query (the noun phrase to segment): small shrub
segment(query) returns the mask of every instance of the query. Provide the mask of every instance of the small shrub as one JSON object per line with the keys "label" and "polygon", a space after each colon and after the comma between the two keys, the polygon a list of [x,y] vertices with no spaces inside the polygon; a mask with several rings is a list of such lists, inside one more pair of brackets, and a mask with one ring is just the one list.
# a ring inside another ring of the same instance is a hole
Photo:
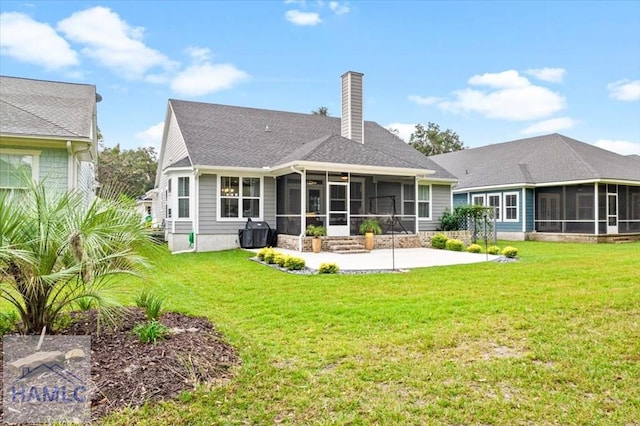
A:
{"label": "small shrub", "polygon": [[285,267],[286,261],[289,256],[282,253],[276,253],[275,257],[274,258],[274,263],[279,266],[281,267]]}
{"label": "small shrub", "polygon": [[271,249],[264,254],[264,262],[268,263],[269,264],[274,264],[275,262],[275,258],[276,254],[278,254],[275,250]]}
{"label": "small shrub", "polygon": [[487,247],[487,253],[492,255],[496,255],[500,254],[501,250],[498,246],[494,245]]}
{"label": "small shrub", "polygon": [[84,297],[76,300],[76,305],[81,311],[85,312],[93,308],[94,306],[94,299],[90,297]]}
{"label": "small shrub", "polygon": [[146,306],[144,307],[146,316],[149,321],[157,320],[159,317],[161,312],[164,299],[156,296],[151,295],[148,300]]}
{"label": "small shrub", "polygon": [[450,239],[446,241],[445,246],[447,250],[456,251],[463,251],[464,247],[464,243],[460,240],[456,239]]}
{"label": "small shrub", "polygon": [[471,244],[466,250],[471,253],[481,253],[482,249],[482,248],[480,245],[476,244]]}
{"label": "small shrub", "polygon": [[506,246],[502,251],[502,255],[508,258],[513,258],[517,257],[518,253],[518,249],[514,247],[510,246]]}
{"label": "small shrub", "polygon": [[292,256],[290,256],[286,259],[285,263],[285,267],[289,270],[303,270],[306,264],[304,260],[304,259]]}
{"label": "small shrub", "polygon": [[338,264],[334,263],[323,263],[319,265],[318,273],[321,274],[337,274],[339,270]]}
{"label": "small shrub", "polygon": [[153,320],[143,324],[138,324],[134,327],[133,332],[136,336],[137,335],[142,343],[150,343],[150,342],[154,344],[161,340],[165,339],[169,334],[169,329],[165,326],[157,321]]}
{"label": "small shrub", "polygon": [[275,250],[271,247],[264,247],[257,252],[257,255],[256,255],[259,260],[264,261],[266,255],[274,251]]}
{"label": "small shrub", "polygon": [[0,313],[0,336],[16,331],[17,331],[17,326],[20,319],[18,315],[15,311],[11,311],[5,312]]}
{"label": "small shrub", "polygon": [[443,249],[447,246],[446,245],[448,239],[446,235],[444,234],[439,233],[439,234],[434,235],[431,240],[431,246],[434,248],[439,249]]}

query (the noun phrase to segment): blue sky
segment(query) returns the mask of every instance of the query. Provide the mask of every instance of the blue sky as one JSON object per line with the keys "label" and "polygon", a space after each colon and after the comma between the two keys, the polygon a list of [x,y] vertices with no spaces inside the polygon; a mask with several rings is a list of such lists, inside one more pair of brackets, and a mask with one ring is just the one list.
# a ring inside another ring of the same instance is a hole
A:
{"label": "blue sky", "polygon": [[125,148],[152,145],[158,147],[169,98],[307,113],[324,105],[332,116],[340,115],[340,75],[350,70],[364,73],[364,118],[398,130],[407,140],[415,124],[433,122],[456,131],[467,146],[472,147],[556,132],[624,154],[640,154],[640,1],[604,2],[509,2],[297,1],[173,2],[163,1],[1,1],[0,6],[0,75],[95,84],[103,99],[98,108],[98,121],[108,147],[118,143]]}

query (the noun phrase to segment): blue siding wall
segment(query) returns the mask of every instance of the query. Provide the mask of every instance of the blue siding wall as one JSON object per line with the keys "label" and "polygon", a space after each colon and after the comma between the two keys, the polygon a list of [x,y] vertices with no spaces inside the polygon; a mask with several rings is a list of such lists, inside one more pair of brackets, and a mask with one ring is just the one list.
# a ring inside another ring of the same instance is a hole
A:
{"label": "blue siding wall", "polygon": [[454,194],[453,197],[453,207],[460,206],[468,205],[467,199],[468,195],[468,193],[461,193],[459,194]]}
{"label": "blue siding wall", "polygon": [[[467,192],[454,194],[453,206],[466,205],[470,204],[474,195],[485,195],[485,206],[488,202],[488,195],[501,194],[501,220],[497,222],[497,230],[501,232],[522,232],[522,225],[525,218],[528,220],[527,227],[533,226],[533,189],[527,190],[523,188],[512,188],[506,189],[481,191]],[[518,221],[504,221],[504,194],[518,192]],[[524,211],[524,202],[523,191],[527,191],[526,211]]]}
{"label": "blue siding wall", "polygon": [[535,225],[534,220],[535,220],[534,190],[533,188],[526,188],[525,191],[526,206],[524,214],[525,214],[526,226],[526,232],[531,232],[535,229]]}

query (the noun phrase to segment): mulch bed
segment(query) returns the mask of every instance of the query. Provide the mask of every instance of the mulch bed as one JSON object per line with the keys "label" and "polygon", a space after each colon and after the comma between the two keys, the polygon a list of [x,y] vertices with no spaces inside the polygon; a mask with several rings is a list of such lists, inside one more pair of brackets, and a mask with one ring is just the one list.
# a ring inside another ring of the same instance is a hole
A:
{"label": "mulch bed", "polygon": [[[231,377],[231,367],[241,362],[234,348],[227,344],[208,319],[203,317],[193,317],[171,312],[163,313],[159,321],[174,331],[167,339],[154,344],[144,344],[131,332],[135,325],[146,322],[144,311],[138,308],[126,308],[126,314],[115,330],[104,329],[97,335],[97,316],[95,310],[73,314],[71,326],[58,334],[69,335],[92,335],[91,376],[94,387],[91,402],[91,416],[93,421],[125,407],[138,407],[149,401],[160,401],[173,398],[183,391],[192,390],[198,384],[211,384]],[[0,364],[2,361],[2,344],[0,340]],[[4,418],[0,409],[0,424]],[[0,389],[3,380],[0,375]]]}

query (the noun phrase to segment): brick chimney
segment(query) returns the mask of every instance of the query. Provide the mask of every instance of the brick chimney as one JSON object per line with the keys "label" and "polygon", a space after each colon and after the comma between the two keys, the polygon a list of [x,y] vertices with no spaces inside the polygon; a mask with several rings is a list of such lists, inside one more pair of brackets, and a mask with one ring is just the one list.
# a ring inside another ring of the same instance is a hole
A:
{"label": "brick chimney", "polygon": [[349,71],[341,76],[342,80],[342,103],[341,126],[341,136],[360,143],[364,143],[363,101],[363,74],[357,72]]}

